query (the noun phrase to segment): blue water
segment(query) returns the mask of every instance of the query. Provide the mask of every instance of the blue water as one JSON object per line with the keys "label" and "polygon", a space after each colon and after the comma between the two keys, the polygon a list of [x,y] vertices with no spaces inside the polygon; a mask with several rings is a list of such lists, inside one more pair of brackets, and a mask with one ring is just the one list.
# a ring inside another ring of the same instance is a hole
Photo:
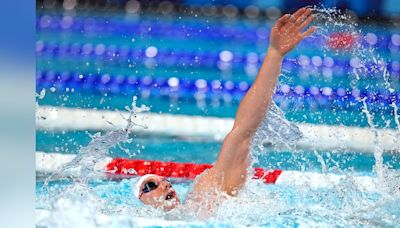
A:
{"label": "blue water", "polygon": [[[49,187],[42,189],[42,182],[37,182],[36,200],[36,208],[43,210],[49,209],[48,197],[66,199],[57,201],[52,205],[53,215],[53,219],[40,221],[41,224],[49,224],[64,227],[71,223],[80,225],[93,226],[93,219],[99,227],[191,227],[235,227],[239,226],[288,227],[308,226],[312,223],[316,226],[330,226],[357,227],[361,226],[394,227],[400,222],[399,198],[385,198],[380,193],[368,192],[361,192],[351,188],[348,183],[327,189],[310,189],[305,186],[301,187],[274,185],[268,185],[255,181],[250,181],[242,192],[238,199],[229,199],[220,206],[220,211],[213,217],[205,221],[181,215],[179,225],[173,222],[177,221],[172,212],[166,214],[143,205],[132,196],[132,180],[125,179],[120,181],[100,180],[95,180],[89,183],[90,195],[87,189],[67,181],[59,181],[50,183]],[[191,183],[172,180],[172,184],[183,201]],[[103,219],[98,219],[99,214],[103,214]],[[151,222],[155,220],[160,220],[155,224]]]}
{"label": "blue water", "polygon": [[[216,159],[222,144],[220,142],[183,139],[159,136],[132,136],[133,141],[129,143],[125,143],[121,144],[122,148],[130,150],[130,154],[118,147],[113,148],[108,154],[113,157],[123,157],[135,159],[154,160],[181,162],[208,163],[213,163]],[[321,165],[313,151],[299,151],[295,153],[288,151],[274,151],[270,149],[265,149],[265,155],[260,157],[256,166],[265,168],[274,169],[312,171],[322,172]],[[55,152],[69,154],[76,154],[82,146],[87,145],[92,139],[88,136],[95,132],[74,131],[70,131],[63,133],[38,131],[36,135],[36,150],[40,151]],[[376,160],[371,152],[356,152],[350,151],[337,153],[333,153],[328,151],[319,151],[328,167],[343,170],[353,169],[358,172],[371,172]],[[384,162],[389,168],[400,169],[399,155],[387,153],[384,156]]]}
{"label": "blue water", "polygon": [[[140,98],[137,104],[143,104],[151,108],[151,112],[162,114],[161,113],[219,117],[228,117],[233,118],[238,107],[239,99],[234,99],[230,103],[206,101],[204,105],[192,99],[178,99],[159,97],[151,97],[147,98]],[[369,126],[366,116],[361,112],[362,108],[360,103],[353,103],[352,106],[333,109],[327,108],[313,108],[301,106],[297,107],[289,106],[280,107],[285,113],[285,117],[289,120],[302,123],[337,125],[367,127]],[[69,107],[76,107],[92,109],[109,110],[124,110],[126,105],[131,102],[131,96],[119,96],[113,95],[103,96],[99,94],[93,94],[80,92],[68,93],[53,93],[48,91],[44,99],[39,101],[39,105],[45,105]],[[393,116],[393,109],[386,104],[383,108],[373,109],[369,106],[374,117],[374,122],[378,128],[397,128]],[[293,100],[289,97],[288,100]]]}
{"label": "blue water", "polygon": [[[205,220],[196,218],[183,214],[165,213],[143,205],[132,194],[133,179],[91,179],[88,185],[68,179],[51,181],[48,186],[43,187],[44,177],[38,176],[36,191],[36,207],[40,212],[51,210],[51,216],[38,221],[40,225],[65,227],[71,223],[87,227],[188,227],[235,227],[239,225],[261,226],[265,227],[276,226],[295,227],[313,224],[317,226],[335,226],[339,224],[346,227],[369,226],[392,226],[400,222],[398,190],[394,189],[393,195],[378,190],[371,192],[360,189],[349,180],[329,188],[314,189],[307,186],[268,185],[255,180],[249,180],[239,196],[226,200],[212,217]],[[115,147],[110,150],[109,155],[113,157],[128,157],[134,159],[142,159],[183,162],[208,163],[215,161],[221,143],[164,137],[135,136],[131,142],[119,144],[124,148],[128,149],[130,153]],[[265,149],[255,165],[269,169],[280,168],[284,170],[293,170],[322,173],[321,164],[314,152],[300,151],[277,152]],[[320,151],[329,173],[346,172],[352,175],[375,176],[372,171],[375,160],[372,154],[352,152],[338,153]],[[37,131],[37,150],[55,151],[59,153],[74,154],[84,145],[91,141],[90,132],[77,131],[60,133]],[[181,199],[185,199],[186,194],[191,188],[191,181],[172,179],[172,183]],[[397,154],[385,154],[385,164],[393,170],[400,170]]]}

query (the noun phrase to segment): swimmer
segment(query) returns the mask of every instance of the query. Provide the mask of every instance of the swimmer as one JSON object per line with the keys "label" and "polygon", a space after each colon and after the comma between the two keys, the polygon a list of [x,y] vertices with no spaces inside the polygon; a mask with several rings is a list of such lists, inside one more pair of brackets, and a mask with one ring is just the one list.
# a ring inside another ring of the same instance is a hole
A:
{"label": "swimmer", "polygon": [[261,122],[262,122],[271,102],[276,82],[280,74],[283,57],[290,51],[295,48],[297,44],[316,30],[314,26],[304,30],[311,22],[313,18],[311,9],[305,7],[298,10],[292,15],[287,14],[278,19],[271,31],[270,36],[270,42],[268,50],[255,81],[244,97],[239,106],[234,123],[233,127],[229,133],[225,138],[218,157],[213,167],[202,173],[195,181],[183,205],[169,181],[163,177],[151,174],[143,176],[137,181],[134,190],[136,197],[145,204],[168,211],[180,205],[185,208],[184,211],[200,211],[202,207],[208,212],[212,210],[214,204],[224,196],[235,196],[245,183],[246,179],[247,169],[249,165],[249,153],[251,140]]}

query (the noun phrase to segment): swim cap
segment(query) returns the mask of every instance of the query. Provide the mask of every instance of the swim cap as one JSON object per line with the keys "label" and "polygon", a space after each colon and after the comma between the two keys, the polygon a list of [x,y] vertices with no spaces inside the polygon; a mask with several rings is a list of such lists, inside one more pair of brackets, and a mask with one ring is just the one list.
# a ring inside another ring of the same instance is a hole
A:
{"label": "swim cap", "polygon": [[137,179],[135,183],[134,184],[133,189],[133,193],[135,196],[135,197],[139,199],[140,197],[141,189],[142,191],[141,187],[144,181],[150,177],[158,177],[158,175],[152,174],[147,174],[145,175],[144,175]]}

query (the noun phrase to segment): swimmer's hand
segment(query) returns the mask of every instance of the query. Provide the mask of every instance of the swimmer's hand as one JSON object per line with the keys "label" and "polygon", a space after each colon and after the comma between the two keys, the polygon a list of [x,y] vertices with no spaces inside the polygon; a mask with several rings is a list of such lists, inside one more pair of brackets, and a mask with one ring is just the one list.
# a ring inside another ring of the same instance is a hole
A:
{"label": "swimmer's hand", "polygon": [[301,32],[313,21],[312,10],[305,7],[298,10],[292,15],[286,14],[280,18],[278,20],[271,30],[269,51],[273,52],[280,55],[282,57],[287,53],[293,49],[296,45],[306,37],[313,33],[317,29],[313,26],[311,27],[304,32]]}

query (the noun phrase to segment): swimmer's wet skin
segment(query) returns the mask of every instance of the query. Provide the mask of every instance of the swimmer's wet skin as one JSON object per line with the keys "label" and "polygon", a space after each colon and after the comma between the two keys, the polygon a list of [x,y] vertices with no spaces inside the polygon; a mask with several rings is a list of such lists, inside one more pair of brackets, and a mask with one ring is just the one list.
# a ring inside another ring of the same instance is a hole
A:
{"label": "swimmer's wet skin", "polygon": [[147,174],[138,179],[134,188],[134,195],[139,199],[145,204],[154,206],[155,207],[160,207],[165,210],[168,211],[176,207],[176,205],[180,203],[179,199],[175,191],[172,187],[171,183],[163,177],[157,175],[151,174]]}
{"label": "swimmer's wet skin", "polygon": [[[249,163],[248,158],[251,139],[265,115],[269,107],[277,80],[280,74],[283,57],[290,51],[301,41],[316,30],[313,26],[302,32],[313,21],[312,10],[308,8],[301,8],[292,15],[287,14],[278,19],[272,29],[270,37],[270,45],[259,72],[255,81],[244,97],[239,106],[236,116],[233,128],[224,140],[221,150],[214,167],[204,172],[195,182],[183,206],[185,210],[206,211],[212,211],[214,203],[221,199],[221,196],[226,194],[232,196],[236,195],[243,185],[246,179],[247,170]],[[180,205],[180,201],[175,191],[170,183],[165,178],[155,175],[147,175],[140,178],[136,183],[134,190],[136,196],[145,204],[168,211]]]}

